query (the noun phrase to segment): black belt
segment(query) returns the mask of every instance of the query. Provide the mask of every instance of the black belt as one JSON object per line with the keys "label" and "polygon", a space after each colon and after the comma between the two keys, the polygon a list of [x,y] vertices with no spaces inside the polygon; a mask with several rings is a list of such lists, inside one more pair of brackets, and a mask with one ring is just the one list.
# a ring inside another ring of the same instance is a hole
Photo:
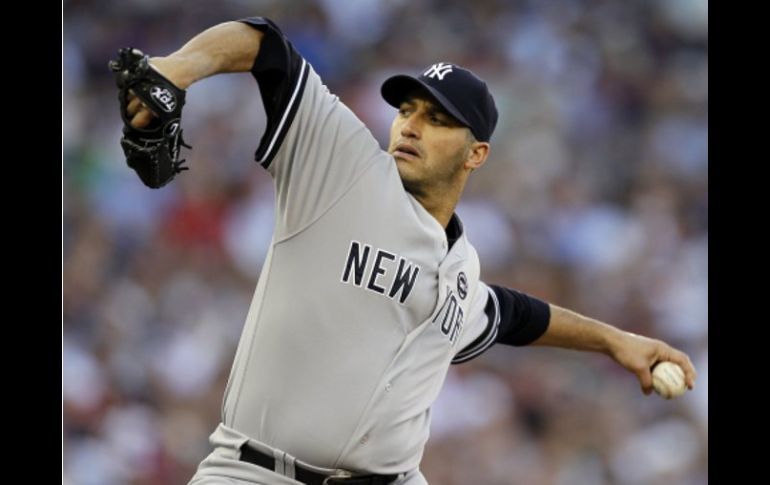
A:
{"label": "black belt", "polygon": [[[354,485],[385,485],[389,484],[398,478],[398,475],[370,475],[350,477],[336,477],[313,471],[303,467],[295,462],[295,480],[299,481],[307,485],[331,485],[335,484]],[[274,471],[276,462],[274,457],[266,454],[246,444],[241,447],[241,453],[240,460],[246,462]]]}

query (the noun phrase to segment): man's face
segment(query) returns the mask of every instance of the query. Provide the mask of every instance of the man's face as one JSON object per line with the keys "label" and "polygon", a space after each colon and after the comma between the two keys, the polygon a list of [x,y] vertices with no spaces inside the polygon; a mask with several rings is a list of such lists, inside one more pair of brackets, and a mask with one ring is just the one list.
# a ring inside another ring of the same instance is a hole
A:
{"label": "man's face", "polygon": [[463,127],[424,91],[410,93],[401,104],[391,127],[389,151],[395,158],[400,176],[407,191],[415,195],[421,194],[430,188],[452,182],[465,163],[472,139],[467,128]]}

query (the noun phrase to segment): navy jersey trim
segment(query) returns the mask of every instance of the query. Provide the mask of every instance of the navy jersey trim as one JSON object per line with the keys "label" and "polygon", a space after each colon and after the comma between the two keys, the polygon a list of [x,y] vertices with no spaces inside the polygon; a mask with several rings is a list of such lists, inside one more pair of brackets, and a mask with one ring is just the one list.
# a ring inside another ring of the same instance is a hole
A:
{"label": "navy jersey trim", "polygon": [[286,38],[276,24],[268,19],[260,17],[251,17],[240,21],[264,33],[259,52],[251,71],[259,86],[267,119],[266,127],[255,155],[255,160],[265,168],[269,167],[284,139],[294,119],[304,91],[310,67],[306,61]]}
{"label": "navy jersey trim", "polygon": [[500,308],[498,299],[494,291],[489,288],[487,303],[484,310],[487,317],[487,325],[483,332],[472,342],[454,356],[451,364],[459,364],[471,360],[480,355],[495,343],[497,336],[500,323]]}
{"label": "navy jersey trim", "polygon": [[[309,71],[307,62],[303,59],[300,75],[289,103],[275,130],[266,130],[265,134],[255,155],[256,161],[261,164],[264,168],[268,168],[281,145],[289,129],[298,109]],[[269,144],[266,144],[266,137],[270,131],[274,132]]]}
{"label": "navy jersey trim", "polygon": [[501,313],[501,322],[497,339],[498,343],[514,346],[525,346],[535,341],[546,332],[550,321],[550,306],[545,302],[521,292],[507,288],[492,285],[491,287],[499,298]]}
{"label": "navy jersey trim", "polygon": [[463,231],[463,227],[461,222],[459,218],[456,213],[453,213],[447,226],[445,230],[446,235],[448,242],[448,246],[450,250],[455,243],[462,235]]}

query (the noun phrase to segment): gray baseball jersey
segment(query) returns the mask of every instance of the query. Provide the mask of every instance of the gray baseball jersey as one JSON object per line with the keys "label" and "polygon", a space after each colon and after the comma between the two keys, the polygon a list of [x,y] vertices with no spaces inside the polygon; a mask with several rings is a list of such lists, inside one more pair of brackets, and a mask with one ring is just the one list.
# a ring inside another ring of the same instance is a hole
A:
{"label": "gray baseball jersey", "polygon": [[[276,186],[276,222],[272,242],[247,317],[227,387],[223,409],[223,423],[241,433],[318,466],[381,473],[398,473],[418,467],[429,431],[430,407],[438,394],[450,364],[474,358],[494,343],[500,317],[495,294],[480,280],[478,255],[463,233],[449,249],[445,229],[403,187],[393,156],[384,151],[361,121],[323,85],[320,78],[270,21],[254,18],[248,22],[266,33],[253,72],[259,84],[269,123],[257,152],[257,161],[271,173]],[[461,230],[457,216],[451,223]]]}

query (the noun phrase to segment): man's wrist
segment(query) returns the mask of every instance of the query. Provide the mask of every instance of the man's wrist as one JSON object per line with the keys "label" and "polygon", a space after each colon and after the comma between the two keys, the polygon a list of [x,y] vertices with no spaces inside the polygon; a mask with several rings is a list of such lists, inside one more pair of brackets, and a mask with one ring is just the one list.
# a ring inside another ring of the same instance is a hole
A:
{"label": "man's wrist", "polygon": [[624,347],[623,343],[631,334],[627,332],[605,324],[604,328],[607,330],[602,333],[602,352],[613,358],[617,355],[618,351]]}
{"label": "man's wrist", "polygon": [[183,90],[187,89],[190,85],[202,78],[207,76],[208,71],[214,72],[215,67],[205,65],[210,63],[197,58],[193,59],[187,55],[173,54],[166,57],[154,57],[150,59],[150,64],[159,72],[176,86]]}

